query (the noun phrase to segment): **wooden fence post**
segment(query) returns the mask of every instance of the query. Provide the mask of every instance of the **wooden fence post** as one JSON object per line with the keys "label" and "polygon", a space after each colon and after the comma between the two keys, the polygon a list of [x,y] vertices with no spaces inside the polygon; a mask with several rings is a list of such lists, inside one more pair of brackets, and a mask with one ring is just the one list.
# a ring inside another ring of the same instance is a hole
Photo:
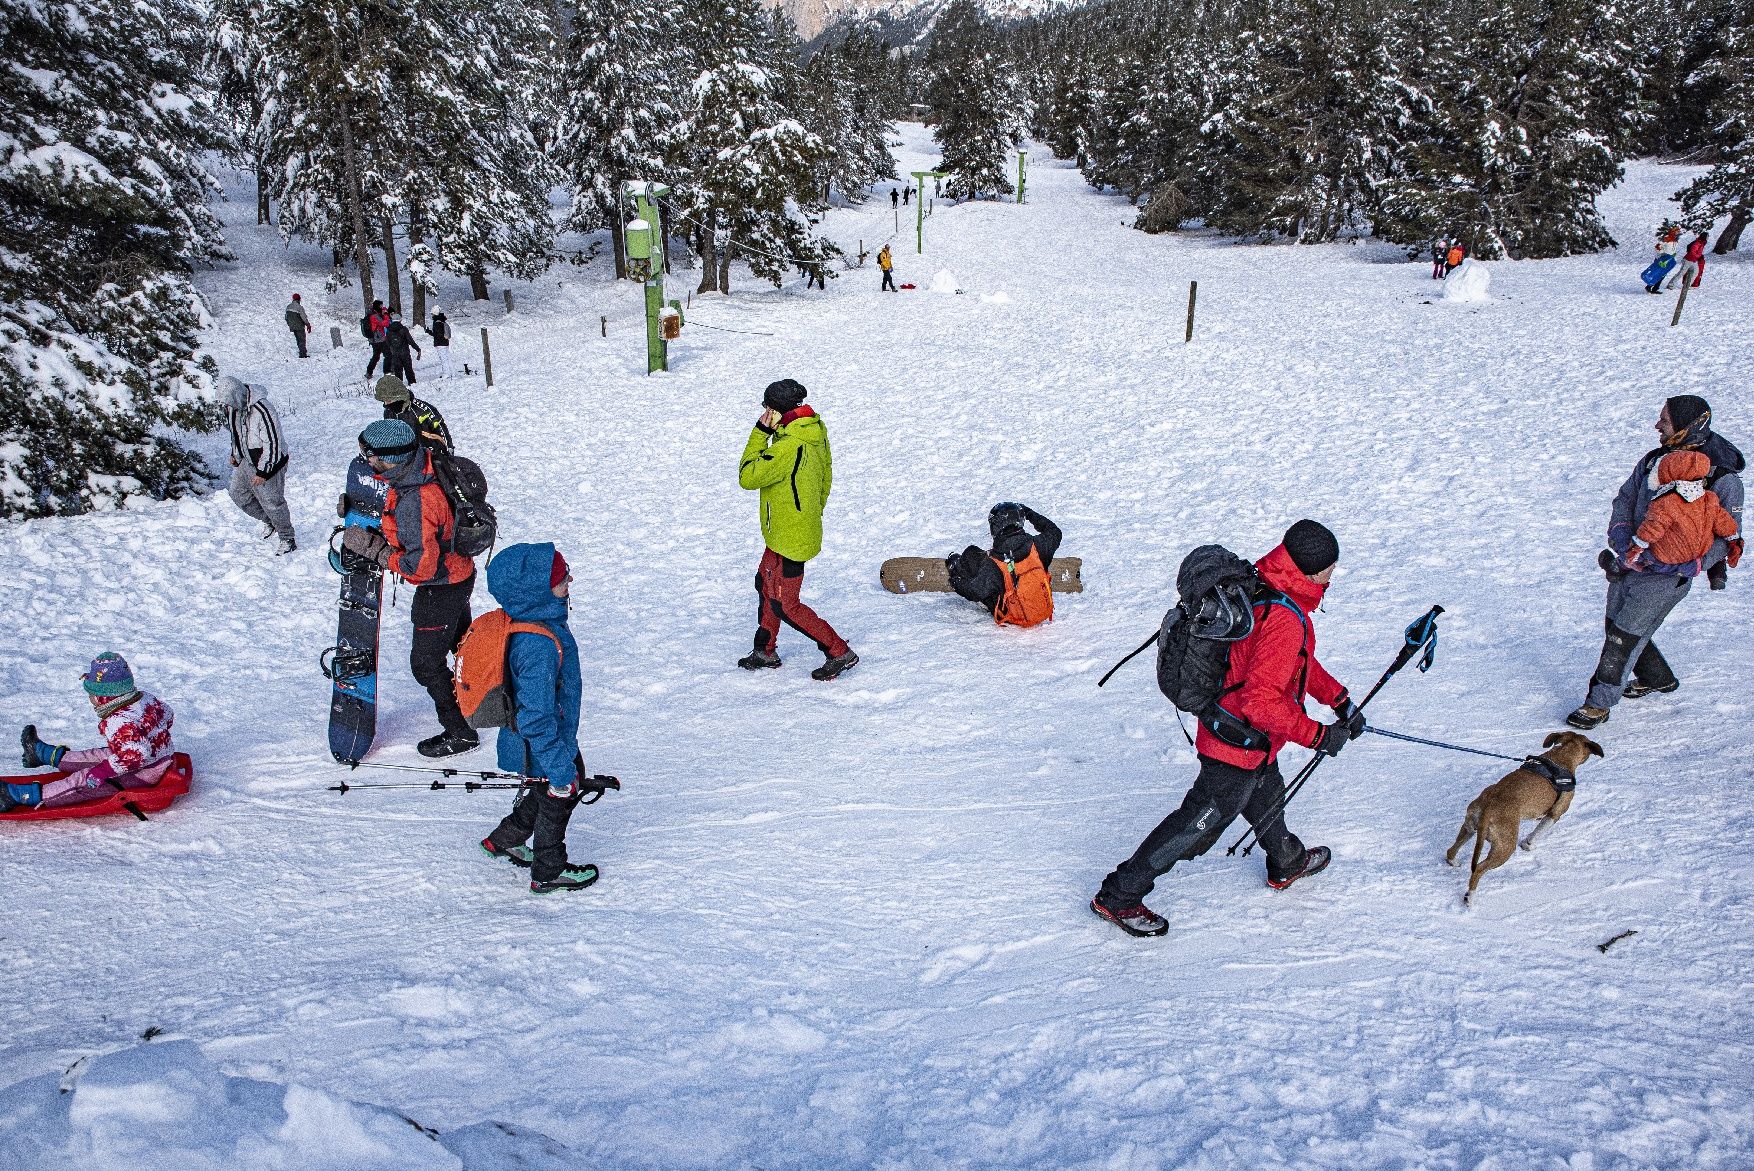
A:
{"label": "wooden fence post", "polygon": [[601,331],[603,337],[607,338],[607,319],[606,315],[600,315]]}
{"label": "wooden fence post", "polygon": [[1678,325],[1694,275],[1684,268],[1680,293],[1671,322],[1671,328]]}
{"label": "wooden fence post", "polygon": [[514,311],[513,293],[509,287],[502,290],[505,309],[505,313],[509,315]]}
{"label": "wooden fence post", "polygon": [[331,337],[332,349],[338,349],[343,348],[343,340],[341,330],[339,326],[331,326],[330,333]]}
{"label": "wooden fence post", "polygon": [[1191,343],[1194,332],[1195,315],[1197,292],[1197,281],[1190,281],[1185,337],[1184,344]]}
{"label": "wooden fence post", "polygon": [[490,388],[493,386],[493,377],[488,329],[482,326],[481,331],[485,385]]}

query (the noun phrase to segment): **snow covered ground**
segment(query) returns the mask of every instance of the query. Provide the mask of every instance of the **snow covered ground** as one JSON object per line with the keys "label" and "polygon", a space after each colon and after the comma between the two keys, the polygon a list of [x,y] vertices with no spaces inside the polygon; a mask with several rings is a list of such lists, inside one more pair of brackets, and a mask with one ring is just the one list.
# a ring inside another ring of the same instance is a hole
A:
{"label": "snow covered ground", "polygon": [[[602,262],[515,287],[516,313],[447,286],[458,360],[478,369],[479,327],[491,327],[496,383],[420,381],[492,481],[504,540],[555,540],[579,569],[573,624],[586,655],[585,761],[627,786],[574,818],[571,852],[605,874],[590,892],[538,900],[473,845],[505,809],[499,794],[327,791],[343,774],[327,757],[318,652],[333,638],[336,583],[321,549],[354,435],[369,418],[356,289],[322,294],[327,255],[255,227],[245,179],[225,208],[237,265],[204,276],[221,368],[269,386],[287,415],[299,553],[279,560],[224,496],[0,530],[0,730],[34,720],[50,740],[92,737],[76,677],[92,653],[114,647],[175,710],[198,789],[156,820],[0,826],[0,1085],[53,1073],[156,1028],[193,1041],[224,1072],[381,1106],[444,1132],[492,1119],[552,1137],[586,1166],[617,1168],[1745,1168],[1754,1163],[1748,998],[1754,979],[1754,819],[1744,791],[1753,689],[1748,571],[1680,606],[1662,636],[1684,688],[1617,708],[1567,819],[1460,906],[1464,875],[1441,862],[1466,804],[1504,765],[1368,737],[1318,773],[1289,820],[1337,856],[1329,873],[1283,894],[1264,887],[1261,862],[1215,852],[1174,872],[1150,901],[1173,925],[1163,940],[1127,939],[1085,909],[1096,883],[1184,793],[1194,763],[1142,657],[1099,693],[1094,680],[1159,621],[1182,553],[1210,539],[1256,555],[1302,514],[1339,533],[1343,566],[1318,624],[1324,662],[1360,690],[1388,665],[1405,624],[1435,602],[1447,607],[1435,669],[1397,677],[1371,710],[1384,727],[1515,754],[1532,751],[1580,699],[1601,642],[1602,577],[1593,565],[1610,502],[1669,393],[1705,393],[1730,438],[1754,443],[1754,266],[1714,256],[1678,330],[1636,278],[1685,169],[1636,165],[1604,202],[1620,251],[1561,261],[1493,264],[1490,302],[1446,304],[1421,261],[1384,246],[1240,247],[1200,234],[1149,237],[1126,229],[1132,209],[1037,152],[1027,202],[937,207],[916,258],[910,226],[894,239],[900,295],[880,294],[874,261],[808,293],[800,280],[696,300],[669,374],[646,378],[635,288],[611,286]],[[764,384],[797,377],[829,425],[837,463],[825,548],[804,592],[864,658],[843,680],[814,684],[815,649],[787,630],[782,671],[737,671],[754,626],[755,507],[734,469]],[[1010,632],[955,598],[884,594],[878,562],[983,540],[987,506],[1012,497],[1058,520],[1087,581],[1047,628]],[[386,616],[378,760],[412,762],[431,709],[407,675],[407,589]],[[279,315],[293,289],[347,338],[342,355],[297,361]],[[874,250],[895,224],[884,198],[829,217],[836,238]],[[1189,279],[1200,281],[1196,340],[1181,344]],[[910,126],[904,170],[937,157]],[[965,294],[925,291],[947,267]]]}

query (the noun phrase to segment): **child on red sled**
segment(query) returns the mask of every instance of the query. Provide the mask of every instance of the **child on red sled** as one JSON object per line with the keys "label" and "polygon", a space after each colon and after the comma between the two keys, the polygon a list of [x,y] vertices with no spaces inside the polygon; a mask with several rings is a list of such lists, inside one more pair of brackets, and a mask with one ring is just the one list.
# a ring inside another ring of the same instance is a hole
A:
{"label": "child on red sled", "polygon": [[65,774],[38,782],[0,784],[0,813],[19,807],[61,807],[93,800],[119,790],[149,787],[160,782],[173,765],[174,750],[171,739],[173,712],[161,700],[137,689],[126,660],[112,651],[96,657],[81,681],[98,719],[103,746],[76,750],[39,741],[34,724],[25,727],[21,737],[24,767],[51,767]]}

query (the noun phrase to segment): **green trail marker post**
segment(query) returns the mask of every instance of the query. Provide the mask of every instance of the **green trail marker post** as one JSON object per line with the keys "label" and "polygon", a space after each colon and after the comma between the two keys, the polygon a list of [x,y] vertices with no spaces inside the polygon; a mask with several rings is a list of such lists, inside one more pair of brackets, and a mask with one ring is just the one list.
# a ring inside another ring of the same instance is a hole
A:
{"label": "green trail marker post", "polygon": [[933,170],[910,172],[916,183],[917,190],[916,207],[916,254],[923,254],[923,222],[925,210],[925,198],[923,194],[923,180],[928,177],[940,180],[949,173]]}
{"label": "green trail marker post", "polygon": [[1025,188],[1027,151],[1020,149],[1018,153],[1018,170],[1016,202],[1021,205],[1024,201],[1024,192]]}
{"label": "green trail marker post", "polygon": [[662,225],[657,200],[670,191],[666,185],[647,181],[627,182],[623,188],[632,203],[635,217],[627,223],[624,231],[630,274],[643,282],[646,319],[648,373],[668,369],[667,342],[664,336],[663,319],[666,307],[663,294]]}

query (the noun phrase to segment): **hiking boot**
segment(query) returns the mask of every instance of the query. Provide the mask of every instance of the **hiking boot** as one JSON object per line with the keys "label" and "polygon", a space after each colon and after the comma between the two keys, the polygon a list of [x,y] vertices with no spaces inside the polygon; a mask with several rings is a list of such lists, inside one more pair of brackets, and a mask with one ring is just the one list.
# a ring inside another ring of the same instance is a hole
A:
{"label": "hiking boot", "polygon": [[23,729],[21,735],[22,759],[23,767],[28,768],[39,767],[38,747],[41,743],[38,737],[34,725],[26,725]]}
{"label": "hiking boot", "polygon": [[777,668],[782,665],[782,661],[777,655],[755,649],[752,653],[738,660],[736,665],[743,669],[753,671],[766,668]]}
{"label": "hiking boot", "polygon": [[470,730],[466,735],[444,732],[419,742],[416,749],[422,756],[430,758],[441,758],[468,752],[480,746],[480,739],[474,731]]}
{"label": "hiking boot", "polygon": [[517,845],[501,848],[489,837],[481,840],[480,847],[484,853],[495,859],[506,859],[519,868],[530,868],[533,864],[533,850],[527,845]]}
{"label": "hiking boot", "polygon": [[295,538],[285,538],[280,541],[276,549],[276,555],[283,555],[295,551],[297,547]]}
{"label": "hiking boot", "polygon": [[593,884],[599,877],[598,869],[594,865],[567,863],[556,878],[545,881],[531,881],[530,886],[531,893],[546,894],[560,891],[581,890]]}
{"label": "hiking boot", "polygon": [[1114,924],[1130,935],[1138,937],[1154,937],[1166,934],[1168,927],[1167,920],[1153,912],[1141,903],[1136,903],[1123,907],[1111,907],[1103,903],[1099,894],[1090,903],[1091,910],[1100,917]]}
{"label": "hiking boot", "polygon": [[1653,685],[1635,681],[1627,684],[1623,691],[1623,697],[1630,699],[1639,698],[1652,693],[1671,693],[1677,690],[1679,686],[1679,680],[1673,680],[1663,685]]}
{"label": "hiking boot", "polygon": [[1331,860],[1331,850],[1323,845],[1306,849],[1300,866],[1284,877],[1274,878],[1269,872],[1268,885],[1275,890],[1284,890],[1300,879],[1320,872],[1326,868]]}
{"label": "hiking boot", "polygon": [[859,656],[850,648],[840,656],[829,657],[822,666],[811,672],[812,678],[819,681],[832,680],[858,664]]}
{"label": "hiking boot", "polygon": [[1566,717],[1566,723],[1575,728],[1589,730],[1607,722],[1611,714],[1609,709],[1586,705],[1581,706]]}
{"label": "hiking boot", "polygon": [[264,522],[264,531],[260,535],[263,540],[275,537],[278,534],[272,522]]}

